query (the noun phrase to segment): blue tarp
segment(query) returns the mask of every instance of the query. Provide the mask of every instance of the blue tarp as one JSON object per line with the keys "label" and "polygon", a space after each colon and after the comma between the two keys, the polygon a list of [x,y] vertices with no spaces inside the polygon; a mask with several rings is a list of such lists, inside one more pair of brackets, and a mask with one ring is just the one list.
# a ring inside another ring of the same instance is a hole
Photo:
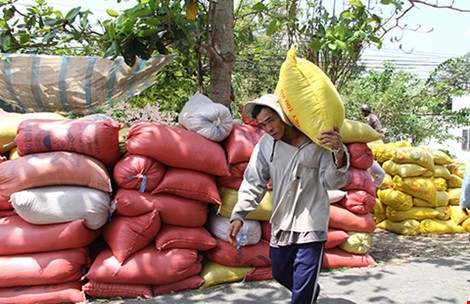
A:
{"label": "blue tarp", "polygon": [[113,60],[95,56],[71,56],[16,54],[5,54],[9,61],[0,62],[0,99],[14,110],[20,112],[57,112],[73,114],[80,116],[88,115],[101,106],[134,96],[155,83],[155,74],[163,67],[174,59],[176,55],[156,55],[147,60],[137,60],[133,67],[128,66],[120,56]]}

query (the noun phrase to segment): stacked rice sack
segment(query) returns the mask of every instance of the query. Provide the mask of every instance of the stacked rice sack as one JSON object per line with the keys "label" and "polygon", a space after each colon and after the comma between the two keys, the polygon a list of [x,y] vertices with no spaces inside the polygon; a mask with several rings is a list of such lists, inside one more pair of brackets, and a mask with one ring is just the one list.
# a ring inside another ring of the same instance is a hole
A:
{"label": "stacked rice sack", "polygon": [[376,264],[374,260],[367,252],[371,249],[372,234],[376,228],[375,222],[371,213],[376,203],[376,189],[371,175],[368,170],[373,165],[373,156],[372,152],[365,142],[353,142],[351,143],[346,143],[350,156],[350,167],[347,173],[347,179],[344,186],[340,190],[344,191],[344,197],[330,204],[330,219],[329,224],[330,230],[335,231],[335,237],[341,240],[340,236],[343,235],[344,239],[333,246],[326,246],[325,254],[323,262],[323,267],[327,269],[333,269],[345,267],[360,267],[371,266]]}
{"label": "stacked rice sack", "polygon": [[[227,176],[229,172],[225,153],[222,147],[217,141],[223,140],[231,129],[232,120],[221,123],[213,123],[230,114],[227,108],[214,108],[212,103],[203,102],[201,107],[187,112],[183,111],[180,116],[181,124],[173,126],[150,122],[139,122],[132,125],[126,134],[125,147],[127,154],[115,166],[113,176],[118,188],[114,200],[116,209],[110,221],[103,230],[103,237],[106,247],[97,256],[86,275],[88,281],[84,286],[85,293],[91,297],[106,298],[118,297],[129,298],[151,298],[160,294],[198,288],[205,282],[201,274],[204,258],[204,252],[216,246],[216,240],[204,226],[207,220],[209,205],[221,205],[221,200],[216,184],[216,176]],[[198,94],[194,97],[199,99],[204,96]]]}
{"label": "stacked rice sack", "polygon": [[111,181],[108,171],[120,157],[118,146],[118,137],[119,125],[112,121],[95,122],[85,120],[49,119],[28,118],[18,124],[15,141],[18,157],[0,163],[0,195],[4,198],[8,197],[15,214],[0,219],[0,242],[3,246],[0,252],[0,265],[3,269],[0,275],[0,297],[16,303],[45,302],[55,301],[64,302],[85,302],[85,297],[81,289],[82,284],[81,280],[90,264],[89,246],[99,235],[111,211]]}
{"label": "stacked rice sack", "polygon": [[377,192],[378,202],[373,212],[377,227],[404,235],[461,233],[470,231],[468,218],[459,207],[459,203],[465,165],[452,159],[442,151],[429,149],[421,147],[415,147],[405,141],[386,144],[371,144],[375,157],[386,173],[386,177],[382,186]]}

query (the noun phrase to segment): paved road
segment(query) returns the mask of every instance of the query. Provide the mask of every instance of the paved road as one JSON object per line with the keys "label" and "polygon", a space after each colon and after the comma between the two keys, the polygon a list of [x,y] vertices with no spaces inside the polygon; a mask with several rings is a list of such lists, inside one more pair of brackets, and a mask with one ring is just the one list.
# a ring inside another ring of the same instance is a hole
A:
{"label": "paved road", "polygon": [[[388,304],[441,304],[445,303],[464,304],[470,304],[470,246],[468,254],[456,257],[423,260],[405,264],[349,269],[343,271],[321,272],[320,283],[323,288],[317,304],[361,304],[365,303]],[[107,303],[145,304],[156,303],[174,304],[199,303],[269,304],[282,303],[289,303],[290,295],[288,291],[274,281],[262,281],[258,282],[240,282],[215,286],[203,291],[196,290],[158,296],[153,299],[145,300],[130,299],[123,301],[111,301]]]}

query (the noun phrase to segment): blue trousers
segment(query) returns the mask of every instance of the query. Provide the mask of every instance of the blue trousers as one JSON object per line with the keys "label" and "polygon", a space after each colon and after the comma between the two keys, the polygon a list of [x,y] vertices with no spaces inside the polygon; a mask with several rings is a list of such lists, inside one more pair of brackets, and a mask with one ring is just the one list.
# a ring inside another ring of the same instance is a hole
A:
{"label": "blue trousers", "polygon": [[297,244],[276,248],[270,247],[270,256],[272,264],[272,272],[274,279],[287,288],[292,292],[291,300],[290,304],[309,304],[314,302],[317,289],[317,281],[321,268],[325,242],[315,242],[304,244]]}

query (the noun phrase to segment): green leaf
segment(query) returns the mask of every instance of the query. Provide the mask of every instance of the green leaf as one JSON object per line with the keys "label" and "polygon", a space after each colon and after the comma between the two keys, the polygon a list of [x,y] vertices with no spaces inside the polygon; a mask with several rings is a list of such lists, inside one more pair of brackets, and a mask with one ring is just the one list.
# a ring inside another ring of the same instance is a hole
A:
{"label": "green leaf", "polygon": [[133,9],[127,10],[126,13],[130,18],[139,18],[151,16],[153,14],[153,10],[152,10],[148,7],[143,7],[145,8]]}
{"label": "green leaf", "polygon": [[275,19],[271,21],[269,25],[268,29],[266,33],[268,36],[272,36],[277,30],[278,28],[277,23],[277,19],[276,21]]}
{"label": "green leaf", "polygon": [[78,14],[80,13],[81,7],[76,7],[69,11],[66,16],[65,19],[69,21],[69,23],[73,23],[73,22]]}
{"label": "green leaf", "polygon": [[48,18],[44,20],[44,24],[48,26],[52,27],[62,22],[61,20],[54,19],[50,19]]}
{"label": "green leaf", "polygon": [[314,51],[320,51],[322,47],[323,44],[322,43],[320,40],[315,40],[311,42],[308,45],[309,49],[313,50]]}
{"label": "green leaf", "polygon": [[350,0],[349,3],[351,6],[355,6],[360,7],[364,6],[362,2],[359,0]]}
{"label": "green leaf", "polygon": [[257,3],[251,7],[251,10],[256,11],[263,11],[268,10],[268,7],[261,2],[259,2]]}
{"label": "green leaf", "polygon": [[136,56],[133,45],[133,44],[132,40],[131,42],[126,44],[123,52],[122,55],[127,65],[133,67],[136,61]]}
{"label": "green leaf", "polygon": [[336,46],[337,44],[338,48],[340,48],[342,50],[347,50],[348,48],[348,44],[340,40],[336,40],[335,43]]}
{"label": "green leaf", "polygon": [[106,12],[109,16],[114,17],[118,17],[119,15],[120,14],[116,11],[112,9],[106,9]]}

